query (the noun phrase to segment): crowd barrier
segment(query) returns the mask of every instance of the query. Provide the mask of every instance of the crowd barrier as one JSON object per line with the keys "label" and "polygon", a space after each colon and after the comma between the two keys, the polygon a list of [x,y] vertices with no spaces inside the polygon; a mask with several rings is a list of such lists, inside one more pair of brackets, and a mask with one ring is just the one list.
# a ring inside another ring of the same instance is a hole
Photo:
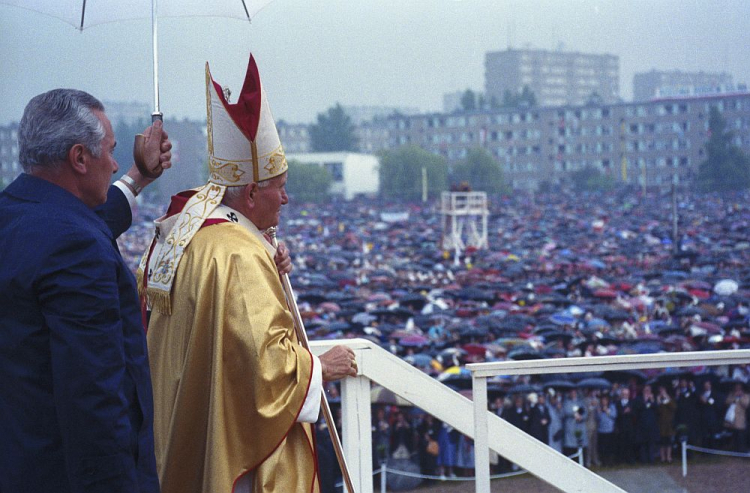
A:
{"label": "crowd barrier", "polygon": [[[391,474],[421,479],[421,480],[450,481],[460,482],[475,481],[477,477],[471,476],[451,477],[432,475],[428,475],[399,470],[394,468],[389,468],[385,462],[381,464],[380,469],[373,472],[373,477],[380,475],[380,493],[386,493],[387,489],[387,475]],[[528,471],[521,469],[521,470],[505,473],[490,476],[490,479],[498,479],[519,476],[524,474],[528,474]],[[583,449],[579,448],[577,452],[566,457],[573,459],[577,458],[582,467],[584,464],[584,458]],[[343,481],[335,484],[337,488],[343,486]]]}
{"label": "crowd barrier", "polygon": [[682,452],[682,474],[684,478],[687,474],[687,450],[691,450],[697,452],[723,456],[742,458],[750,458],[750,453],[744,453],[700,447],[688,444],[687,441],[683,441],[681,446]]}

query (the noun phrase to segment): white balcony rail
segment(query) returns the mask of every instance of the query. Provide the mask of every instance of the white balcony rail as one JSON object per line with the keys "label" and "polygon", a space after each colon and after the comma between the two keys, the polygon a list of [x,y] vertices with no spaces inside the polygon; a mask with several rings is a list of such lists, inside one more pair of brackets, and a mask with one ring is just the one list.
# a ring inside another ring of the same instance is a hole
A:
{"label": "white balcony rail", "polygon": [[[347,345],[354,350],[358,361],[359,377],[343,379],[341,386],[343,449],[357,493],[373,493],[370,381],[374,381],[444,422],[475,441],[475,458],[478,474],[486,474],[486,481],[478,491],[489,492],[489,453],[483,454],[477,451],[491,449],[545,481],[564,491],[599,492],[624,491],[488,411],[486,393],[486,377],[496,374],[526,374],[552,372],[591,371],[598,370],[597,363],[604,361],[604,357],[588,358],[584,362],[579,358],[499,363],[490,363],[485,365],[502,365],[499,370],[493,366],[473,365],[475,382],[474,401],[483,400],[483,404],[476,406],[468,399],[370,341],[358,339],[332,341],[311,341],[310,348],[317,356],[337,344]],[[740,361],[750,361],[750,351],[744,351],[744,359],[729,357],[730,352],[723,352],[727,357],[721,364],[728,364]],[[691,360],[681,366],[707,365],[705,358]],[[562,365],[563,370],[544,368],[544,363]],[[631,361],[629,368],[641,368],[650,366]],[[673,361],[660,366],[680,366],[677,362]],[[485,392],[478,391],[483,383]],[[710,353],[696,353],[702,357]],[[682,357],[688,353],[675,354]],[[624,368],[614,366],[610,369]]]}
{"label": "white balcony rail", "polygon": [[[750,363],[750,350],[715,351],[586,357],[480,363],[466,365],[472,373],[473,391],[476,485],[477,493],[490,492],[489,455],[490,448],[504,455],[492,445],[492,425],[487,413],[487,379],[495,376],[608,371],[619,370],[728,365]],[[520,460],[510,459],[541,479],[566,492],[618,492],[623,490],[584,468],[586,475],[577,470],[575,477],[569,476],[570,468],[561,469],[548,455],[538,456],[539,449],[524,442],[513,445],[524,457]],[[537,442],[548,450],[553,450]]]}

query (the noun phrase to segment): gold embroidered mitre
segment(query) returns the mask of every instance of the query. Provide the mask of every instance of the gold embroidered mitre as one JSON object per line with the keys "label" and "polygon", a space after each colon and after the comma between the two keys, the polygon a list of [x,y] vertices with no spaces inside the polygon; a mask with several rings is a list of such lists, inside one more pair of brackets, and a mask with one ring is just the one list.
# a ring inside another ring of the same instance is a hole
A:
{"label": "gold embroidered mitre", "polygon": [[206,70],[207,127],[209,163],[209,182],[189,199],[169,231],[156,237],[151,260],[147,250],[139,266],[139,279],[148,272],[147,292],[149,304],[154,309],[167,314],[171,314],[171,290],[176,272],[185,249],[206,220],[221,202],[227,187],[241,186],[270,179],[287,172],[288,166],[273,118],[260,79],[254,58],[251,54],[243,86],[236,103],[230,104],[220,85],[213,80],[207,62]]}
{"label": "gold embroidered mitre", "polygon": [[220,85],[213,80],[206,63],[207,104],[207,123],[210,183],[227,186],[234,186],[267,180],[284,173],[288,168],[286,159],[266,96],[261,84],[254,58],[251,56],[244,84],[236,103],[232,104],[228,102]]}

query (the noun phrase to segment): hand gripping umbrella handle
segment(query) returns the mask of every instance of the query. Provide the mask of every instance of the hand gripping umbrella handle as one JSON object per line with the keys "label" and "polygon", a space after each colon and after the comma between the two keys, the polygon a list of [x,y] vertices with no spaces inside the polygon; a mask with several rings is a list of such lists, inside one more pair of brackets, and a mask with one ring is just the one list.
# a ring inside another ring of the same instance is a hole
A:
{"label": "hand gripping umbrella handle", "polygon": [[[343,478],[346,488],[349,493],[355,493],[355,491],[343,452],[341,443],[325,392],[324,390],[321,394],[321,406],[337,459]],[[282,274],[281,279],[288,307],[293,315],[295,330],[300,343],[304,348],[309,350],[309,342],[294,294],[288,274]],[[277,247],[276,227],[271,227],[265,231],[271,239],[272,246]]]}

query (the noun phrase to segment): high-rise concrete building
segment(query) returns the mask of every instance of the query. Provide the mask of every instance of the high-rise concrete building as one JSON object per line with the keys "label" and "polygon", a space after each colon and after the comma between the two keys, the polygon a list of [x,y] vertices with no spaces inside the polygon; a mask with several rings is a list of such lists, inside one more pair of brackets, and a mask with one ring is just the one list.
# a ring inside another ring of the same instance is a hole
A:
{"label": "high-rise concrete building", "polygon": [[485,53],[485,94],[488,99],[494,98],[498,103],[502,103],[505,92],[520,93],[526,85],[534,93],[538,106],[582,105],[591,100],[593,95],[598,95],[597,101],[605,104],[614,103],[619,100],[619,58],[615,55],[523,49],[510,49],[503,51]]}
{"label": "high-rise concrete building", "polygon": [[635,74],[633,80],[633,101],[645,101],[656,98],[702,95],[735,92],[732,75],[727,73],[689,72],[683,72],[678,70],[670,71],[662,71],[652,70],[648,72]]}
{"label": "high-rise concrete building", "polygon": [[552,107],[510,108],[449,114],[439,113],[388,118],[388,147],[392,149],[404,145],[417,145],[454,163],[466,158],[471,148],[482,148],[500,162],[505,180],[515,189],[535,190],[548,185],[561,185],[569,182],[573,173],[591,166],[618,183],[651,188],[668,188],[674,183],[684,187],[693,185],[700,165],[706,158],[705,143],[709,137],[708,120],[712,107],[719,110],[733,134],[732,144],[750,155],[750,93],[664,99],[645,102]]}

